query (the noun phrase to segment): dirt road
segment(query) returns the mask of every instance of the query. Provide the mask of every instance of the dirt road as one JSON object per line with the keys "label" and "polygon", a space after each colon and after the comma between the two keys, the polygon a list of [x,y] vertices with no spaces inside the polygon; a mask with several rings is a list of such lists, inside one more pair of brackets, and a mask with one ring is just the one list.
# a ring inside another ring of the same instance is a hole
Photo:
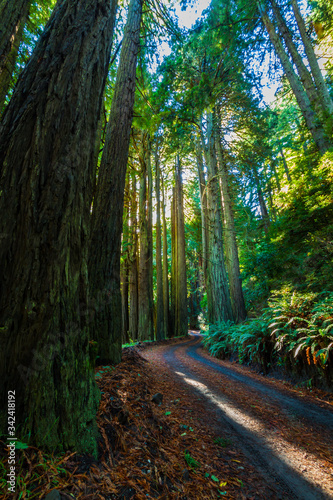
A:
{"label": "dirt road", "polygon": [[201,347],[201,335],[193,334],[190,341],[172,346],[165,347],[155,355],[154,363],[158,362],[158,357],[167,367],[176,384],[185,385],[192,388],[194,400],[198,398],[205,402],[205,413],[203,419],[206,425],[213,427],[217,433],[222,431],[244,454],[262,477],[264,482],[276,493],[275,498],[310,500],[314,499],[333,498],[333,410],[332,405],[309,396],[305,396],[285,387],[282,383],[270,380],[232,363],[211,358]]}

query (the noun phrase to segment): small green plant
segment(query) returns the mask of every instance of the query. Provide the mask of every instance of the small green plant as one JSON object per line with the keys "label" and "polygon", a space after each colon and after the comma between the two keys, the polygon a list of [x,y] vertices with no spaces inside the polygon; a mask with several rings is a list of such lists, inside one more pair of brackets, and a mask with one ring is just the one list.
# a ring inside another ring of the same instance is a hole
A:
{"label": "small green plant", "polygon": [[186,450],[185,449],[184,456],[186,461],[188,465],[191,469],[195,469],[200,467],[200,463],[192,457],[188,451]]}
{"label": "small green plant", "polygon": [[232,445],[232,441],[230,439],[219,437],[218,437],[214,439],[214,443],[221,447],[227,447],[231,445]]}

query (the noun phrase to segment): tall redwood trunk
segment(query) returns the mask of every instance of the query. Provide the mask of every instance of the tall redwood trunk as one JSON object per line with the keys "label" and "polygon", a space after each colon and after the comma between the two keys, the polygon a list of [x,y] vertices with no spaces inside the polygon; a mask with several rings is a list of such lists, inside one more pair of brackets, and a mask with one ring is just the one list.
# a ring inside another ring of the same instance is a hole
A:
{"label": "tall redwood trunk", "polygon": [[207,244],[207,279],[206,283],[208,310],[208,322],[215,323],[233,321],[233,316],[224,258],[222,223],[221,197],[219,186],[215,145],[215,137],[213,116],[211,112],[208,117],[208,145],[206,151],[206,160],[208,172],[207,187],[207,233],[208,237]]}
{"label": "tall redwood trunk", "polygon": [[207,200],[206,181],[205,177],[202,153],[202,147],[199,141],[196,145],[196,154],[197,166],[199,181],[200,192],[201,212],[201,222],[202,244],[202,269],[203,275],[206,282],[207,276],[207,250],[208,232],[207,209]]}
{"label": "tall redwood trunk", "polygon": [[136,177],[135,173],[132,173],[131,178],[131,188],[130,211],[130,218],[129,239],[130,243],[129,250],[129,274],[128,278],[129,284],[129,335],[131,340],[136,340],[138,336],[138,255],[137,214],[137,200]]}
{"label": "tall redwood trunk", "polygon": [[184,213],[183,202],[183,190],[181,164],[177,155],[175,167],[175,183],[173,201],[173,226],[172,255],[173,256],[172,265],[173,315],[173,329],[174,335],[179,336],[186,335],[188,331],[187,287],[186,270],[185,241]]}
{"label": "tall redwood trunk", "polygon": [[130,245],[129,235],[129,176],[126,177],[125,196],[123,223],[122,248],[121,274],[120,272],[121,280],[121,287],[122,309],[122,343],[129,343],[129,243]]}
{"label": "tall redwood trunk", "polygon": [[[128,12],[114,92],[101,162],[93,207],[91,243],[89,257],[89,278],[91,286],[91,291],[97,305],[95,316],[91,326],[91,337],[96,341],[100,363],[118,363],[121,358],[121,332],[122,326],[120,280],[120,256],[124,191],[135,91],[137,55],[139,49],[142,8],[142,0],[131,0]],[[108,297],[108,300],[100,300],[100,297]]]}
{"label": "tall redwood trunk", "polygon": [[82,452],[96,452],[95,418],[98,402],[98,391],[94,380],[92,363],[94,356],[90,349],[88,331],[88,294],[87,259],[92,183],[95,172],[95,139],[108,67],[115,16],[115,4],[107,0],[63,0],[58,3],[30,59],[17,84],[12,98],[4,114],[0,129],[1,212],[0,233],[2,238],[0,250],[0,348],[1,412],[6,406],[7,391],[16,390],[16,427],[22,440],[30,439],[30,443],[50,450],[74,448]]}
{"label": "tall redwood trunk", "polygon": [[229,183],[227,166],[224,158],[219,134],[217,134],[216,141],[216,145],[223,200],[224,228],[224,237],[226,253],[226,262],[228,271],[230,294],[232,309],[235,322],[237,323],[245,320],[247,316],[242,288],[239,260],[233,209]]}
{"label": "tall redwood trunk", "polygon": [[156,207],[156,290],[156,339],[159,340],[165,338],[165,326],[163,288],[163,278],[162,255],[162,246],[161,223],[161,212],[160,189],[160,161],[158,147],[156,145],[155,162],[155,169],[156,175],[155,179]]}
{"label": "tall redwood trunk", "polygon": [[152,261],[151,246],[149,241],[150,237],[149,221],[148,188],[148,174],[150,149],[149,149],[147,133],[142,133],[142,154],[140,159],[141,167],[139,202],[139,230],[140,246],[139,269],[138,307],[138,336],[139,340],[154,340],[154,334],[153,307],[152,298],[153,292],[151,288],[150,270]]}
{"label": "tall redwood trunk", "polygon": [[162,221],[163,243],[163,294],[164,314],[164,318],[165,338],[170,336],[170,321],[169,298],[169,286],[168,263],[168,249],[167,234],[166,213],[165,204],[166,206],[165,197],[165,192],[164,185],[163,176],[161,176],[162,194]]}

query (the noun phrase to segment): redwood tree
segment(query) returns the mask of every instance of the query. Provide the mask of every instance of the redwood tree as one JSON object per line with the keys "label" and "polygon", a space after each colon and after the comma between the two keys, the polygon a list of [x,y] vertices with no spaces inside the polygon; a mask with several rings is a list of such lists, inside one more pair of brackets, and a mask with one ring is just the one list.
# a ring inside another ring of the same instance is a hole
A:
{"label": "redwood tree", "polygon": [[22,440],[29,433],[31,443],[53,450],[59,447],[88,452],[96,452],[95,429],[95,417],[99,398],[90,359],[87,317],[88,302],[87,289],[87,244],[94,169],[96,131],[108,68],[115,15],[115,3],[108,0],[63,0],[58,2],[5,111],[0,132],[1,211],[0,284],[0,348],[1,410],[6,408],[7,391],[16,390],[16,427]]}
{"label": "redwood tree", "polygon": [[173,193],[172,208],[172,273],[171,278],[172,300],[172,309],[173,335],[179,336],[187,334],[188,330],[187,290],[186,267],[185,244],[184,209],[183,202],[183,187],[181,163],[177,154],[175,166],[175,184]]}
{"label": "redwood tree", "polygon": [[91,327],[92,338],[97,341],[98,363],[115,363],[121,360],[121,335],[122,325],[120,279],[120,259],[124,190],[134,102],[136,69],[140,38],[140,29],[142,10],[142,0],[131,0],[122,45],[114,93],[106,135],[106,139],[102,156],[93,208],[91,242],[89,260],[89,279],[96,306],[96,312]]}

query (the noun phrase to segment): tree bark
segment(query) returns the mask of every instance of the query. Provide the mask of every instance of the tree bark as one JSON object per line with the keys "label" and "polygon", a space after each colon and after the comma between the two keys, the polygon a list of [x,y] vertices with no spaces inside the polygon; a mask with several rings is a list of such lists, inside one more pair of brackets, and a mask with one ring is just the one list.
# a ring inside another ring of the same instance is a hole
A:
{"label": "tree bark", "polygon": [[316,145],[320,153],[323,154],[331,147],[330,141],[322,127],[316,118],[314,111],[312,110],[310,101],[298,77],[294,71],[288,56],[274,27],[267,13],[258,0],[258,6],[261,17],[268,33],[270,39],[280,60],[287,78],[290,84],[305,121],[308,129],[311,134]]}
{"label": "tree bark", "polygon": [[0,129],[1,214],[0,233],[2,239],[0,249],[0,347],[1,408],[3,412],[8,390],[16,390],[16,427],[22,440],[30,439],[31,444],[53,451],[58,448],[97,453],[95,416],[99,398],[93,372],[94,354],[89,343],[89,308],[87,262],[90,211],[94,173],[95,142],[110,54],[116,5],[107,0],[65,0],[58,3],[30,59],[17,84],[12,98],[4,113]]}
{"label": "tree bark", "polygon": [[121,270],[121,286],[122,308],[122,343],[129,343],[129,278],[129,246],[130,243],[129,238],[129,175],[126,179],[125,192],[125,197],[123,221],[122,253]]}
{"label": "tree bark", "polygon": [[311,70],[319,95],[319,98],[325,108],[326,118],[329,118],[329,126],[327,132],[331,138],[332,132],[333,102],[322,74],[314,51],[309,37],[307,33],[306,27],[298,6],[297,0],[291,0],[293,10],[297,23]]}
{"label": "tree bark", "polygon": [[142,133],[142,155],[140,159],[141,167],[142,168],[140,182],[139,209],[139,224],[140,246],[139,269],[138,314],[138,336],[139,340],[154,340],[153,304],[151,303],[152,295],[150,273],[151,262],[152,256],[150,252],[151,246],[149,243],[149,224],[148,220],[149,214],[147,187],[148,161],[148,155],[150,155],[150,151],[148,151],[147,138],[147,134]]}
{"label": "tree bark", "polygon": [[163,242],[163,293],[164,315],[165,338],[170,337],[170,325],[169,294],[169,286],[168,263],[168,250],[167,233],[167,229],[165,209],[165,196],[163,176],[161,176],[162,196],[162,220]]}
{"label": "tree bark", "polygon": [[208,117],[208,150],[206,153],[206,160],[208,172],[207,187],[207,209],[208,231],[207,260],[207,280],[206,284],[208,309],[208,321],[212,324],[222,322],[233,321],[233,316],[224,258],[222,226],[221,199],[218,177],[215,144],[215,138],[213,118],[212,112]]}
{"label": "tree bark", "polygon": [[151,160],[151,141],[150,136],[148,133],[147,136],[146,163],[147,165],[147,188],[148,186],[147,195],[147,221],[148,237],[147,241],[148,245],[148,254],[149,256],[147,265],[148,275],[148,292],[150,313],[153,321],[152,327],[152,331],[150,340],[154,340],[154,318],[155,314],[154,307],[153,282],[153,182]]}
{"label": "tree bark", "polygon": [[165,338],[165,320],[164,313],[163,280],[162,255],[162,246],[161,223],[161,213],[160,190],[160,161],[158,149],[156,145],[155,162],[155,168],[156,174],[155,181],[156,203],[157,201],[156,214],[156,339],[160,340]]}
{"label": "tree bark", "polygon": [[175,167],[175,181],[173,205],[173,220],[174,224],[173,233],[173,250],[172,271],[173,303],[174,335],[179,336],[186,335],[188,331],[187,291],[186,267],[185,244],[185,235],[184,216],[183,203],[182,180],[182,174],[180,161],[177,155]]}
{"label": "tree bark", "polygon": [[277,23],[278,28],[284,40],[288,50],[295,65],[300,78],[305,90],[313,109],[317,115],[318,119],[320,119],[322,126],[324,125],[324,111],[321,101],[310,72],[305,65],[301,56],[298,51],[296,46],[293,41],[290,31],[280,11],[280,9],[275,0],[270,0]]}
{"label": "tree bark", "polygon": [[29,16],[29,12],[32,0],[17,0],[13,1],[5,1],[1,3],[0,8],[0,113],[2,112],[6,96],[8,92],[10,85],[17,55],[20,43],[21,42],[24,28]]}
{"label": "tree bark", "polygon": [[233,209],[229,186],[227,166],[224,158],[220,139],[217,134],[216,141],[216,147],[223,199],[224,227],[224,237],[226,253],[226,261],[228,273],[231,303],[235,322],[238,323],[244,321],[247,316],[242,288],[239,260]]}
{"label": "tree bark", "polygon": [[129,260],[129,333],[130,339],[135,340],[138,338],[138,247],[137,224],[137,201],[136,178],[135,172],[132,174],[131,191],[131,202],[130,237]]}
{"label": "tree bark", "polygon": [[204,171],[202,152],[202,147],[199,141],[196,145],[196,152],[197,166],[199,181],[200,192],[201,212],[201,222],[202,244],[202,269],[203,275],[206,282],[207,276],[207,245],[208,235],[207,230],[208,226],[207,217],[207,204],[206,183]]}
{"label": "tree bark", "polygon": [[92,338],[98,343],[97,347],[99,357],[98,362],[102,364],[115,363],[121,361],[121,321],[120,260],[124,191],[135,91],[137,55],[139,49],[141,17],[142,13],[142,0],[131,0],[128,12],[114,92],[101,162],[93,207],[92,222],[92,232],[89,259],[89,276],[93,297],[97,301],[99,296],[108,296],[109,300],[98,306],[91,328]]}

